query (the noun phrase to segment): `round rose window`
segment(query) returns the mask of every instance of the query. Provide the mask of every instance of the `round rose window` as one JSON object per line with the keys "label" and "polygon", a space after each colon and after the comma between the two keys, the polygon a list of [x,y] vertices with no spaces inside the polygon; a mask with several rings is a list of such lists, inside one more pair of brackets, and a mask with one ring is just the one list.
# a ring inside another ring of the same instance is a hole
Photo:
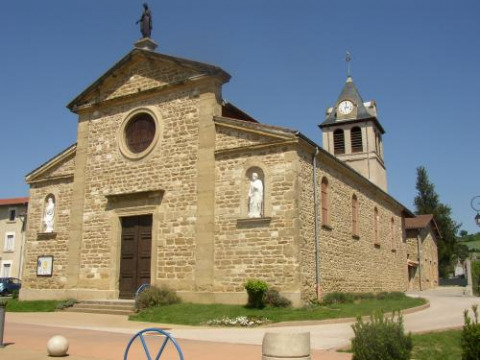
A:
{"label": "round rose window", "polygon": [[145,113],[141,113],[136,115],[132,118],[130,120],[125,128],[125,141],[128,148],[132,153],[137,154],[141,153],[147,149],[152,143],[155,137],[156,127],[155,122],[151,115]]}

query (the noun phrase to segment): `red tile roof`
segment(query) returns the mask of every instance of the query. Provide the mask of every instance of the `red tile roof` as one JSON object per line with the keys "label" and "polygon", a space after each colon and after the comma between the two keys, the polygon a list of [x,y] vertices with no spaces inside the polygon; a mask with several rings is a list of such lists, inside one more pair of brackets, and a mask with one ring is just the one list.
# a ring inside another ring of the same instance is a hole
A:
{"label": "red tile roof", "polygon": [[426,214],[424,215],[418,215],[414,218],[406,218],[405,221],[405,229],[409,230],[414,229],[423,229],[430,225],[435,233],[437,238],[441,238],[441,234],[436,223],[434,218],[432,214]]}
{"label": "red tile roof", "polygon": [[424,215],[418,215],[414,218],[406,218],[405,221],[405,228],[408,229],[414,229],[425,228],[430,222],[433,218],[433,214],[428,214]]}
{"label": "red tile roof", "polygon": [[14,198],[4,199],[0,199],[0,206],[5,205],[20,205],[28,203],[29,199],[28,197],[23,197],[19,198]]}

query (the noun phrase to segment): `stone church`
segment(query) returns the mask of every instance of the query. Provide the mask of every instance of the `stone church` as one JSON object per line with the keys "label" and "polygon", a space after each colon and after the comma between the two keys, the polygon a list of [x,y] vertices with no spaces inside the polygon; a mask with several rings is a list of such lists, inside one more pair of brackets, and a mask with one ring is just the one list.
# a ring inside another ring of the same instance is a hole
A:
{"label": "stone church", "polygon": [[[363,101],[352,78],[348,77],[339,96],[319,126],[323,136],[323,148],[298,131],[261,123],[222,98],[222,86],[230,80],[230,75],[219,67],[155,52],[156,44],[147,37],[137,42],[135,48],[67,105],[78,117],[77,142],[25,176],[30,189],[22,299],[130,299],[142,284],[169,285],[186,301],[208,303],[246,303],[246,293],[243,286],[247,279],[262,279],[298,305],[334,291],[356,292],[405,291],[415,276],[415,268],[420,266],[415,246],[408,246],[405,221],[416,217],[412,212],[388,194],[382,139],[384,130],[377,116],[376,103]],[[437,260],[435,235],[428,254],[434,285]]]}

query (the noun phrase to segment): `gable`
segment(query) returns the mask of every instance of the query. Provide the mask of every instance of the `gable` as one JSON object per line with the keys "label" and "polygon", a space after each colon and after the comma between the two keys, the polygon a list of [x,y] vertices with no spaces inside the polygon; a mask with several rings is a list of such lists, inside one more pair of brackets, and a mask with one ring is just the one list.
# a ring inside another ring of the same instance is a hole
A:
{"label": "gable", "polygon": [[68,108],[73,111],[112,100],[126,97],[158,89],[160,90],[170,86],[180,85],[207,76],[217,76],[224,82],[229,80],[230,76],[220,68],[210,65],[173,57],[139,49],[134,49],[69,104]]}
{"label": "gable", "polygon": [[248,122],[229,119],[225,119],[215,118],[216,126],[216,151],[234,149],[257,146],[258,145],[276,144],[288,141],[295,140],[294,134],[273,132],[265,126],[259,124],[255,124],[255,127],[247,126]]}
{"label": "gable", "polygon": [[74,144],[39,167],[30,173],[26,175],[26,182],[30,184],[50,180],[73,177],[74,173],[75,166],[76,144]]}

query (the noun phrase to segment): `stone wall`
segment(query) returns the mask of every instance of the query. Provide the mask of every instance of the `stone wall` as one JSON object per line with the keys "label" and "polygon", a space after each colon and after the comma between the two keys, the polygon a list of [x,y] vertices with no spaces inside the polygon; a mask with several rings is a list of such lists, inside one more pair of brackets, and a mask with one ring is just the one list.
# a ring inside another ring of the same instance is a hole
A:
{"label": "stone wall", "polygon": [[[439,279],[438,274],[438,255],[435,237],[430,226],[427,226],[427,228],[410,230],[407,231],[407,252],[409,259],[418,262],[418,265],[411,270],[413,276],[410,280],[409,288],[413,290],[425,290],[437,287]],[[420,240],[420,256],[418,252],[418,240]]]}
{"label": "stone wall", "polygon": [[[72,185],[73,177],[57,180],[49,180],[33,184],[30,189],[30,196],[26,237],[24,270],[21,297],[26,297],[30,289],[55,290],[64,289],[67,284],[67,278],[66,271],[68,263],[68,250],[70,233],[70,218],[72,191]],[[44,233],[43,219],[46,197],[52,193],[55,198],[55,220],[53,233]],[[53,256],[53,272],[51,277],[37,276],[37,260],[39,256]],[[64,174],[68,172],[64,169]],[[41,299],[43,294],[39,294]]]}
{"label": "stone wall", "polygon": [[[297,195],[298,187],[296,179],[298,173],[295,148],[272,146],[256,150],[241,149],[239,152],[217,153],[215,171],[216,176],[215,201],[215,252],[214,275],[216,292],[232,293],[231,300],[236,296],[240,303],[245,301],[244,284],[246,280],[256,278],[264,280],[271,286],[298,303],[300,299],[299,248],[298,244],[299,238],[298,207]],[[263,218],[247,219],[248,207],[248,191],[250,180],[248,176],[252,169],[263,174],[264,192],[265,196]],[[245,144],[246,139],[242,137],[225,136],[228,130],[217,132],[217,144],[221,143],[223,147],[232,149]]]}
{"label": "stone wall", "polygon": [[[108,195],[130,194],[154,190],[163,190],[164,194],[160,208],[153,210],[158,217],[158,226],[152,229],[156,247],[151,253],[157,255],[156,259],[152,259],[155,271],[153,275],[156,281],[173,282],[180,280],[176,285],[177,289],[193,288],[193,273],[192,269],[195,264],[195,230],[197,194],[197,171],[196,167],[198,147],[198,99],[191,97],[191,90],[182,90],[160,95],[125,105],[103,108],[100,117],[90,120],[85,175],[85,193],[83,215],[83,232],[80,259],[81,266],[79,280],[79,287],[92,289],[111,287],[112,267],[118,269],[118,260],[112,252],[112,243],[118,245],[119,231],[114,229],[117,222],[111,220],[119,215],[116,211],[109,211]],[[131,160],[124,157],[119,150],[119,129],[129,112],[140,107],[152,108],[161,116],[158,120],[161,124],[159,140],[152,152],[141,160]],[[112,234],[116,234],[116,238],[112,238]]]}
{"label": "stone wall", "polygon": [[[386,195],[374,186],[360,179],[357,175],[337,164],[327,155],[321,152],[318,159],[317,181],[319,208],[319,252],[320,286],[323,293],[338,292],[358,292],[405,291],[407,284],[407,274],[405,245],[403,241],[401,222],[401,207],[391,202]],[[320,190],[323,177],[328,180],[328,191],[330,214],[330,224],[322,224],[321,209],[322,195]],[[352,230],[352,197],[355,193],[358,200],[359,212],[358,223],[359,235],[354,237]],[[311,209],[305,212],[306,220],[302,219],[302,223],[311,223],[312,212],[314,208],[312,196],[306,196],[306,202],[300,205],[302,209]],[[305,151],[302,155],[306,167],[311,167],[308,173],[312,173],[311,154]],[[378,209],[378,240],[375,239],[374,228],[374,208]],[[309,235],[305,242],[311,243],[315,240]],[[307,184],[313,181],[307,177],[305,187],[312,186]]]}

